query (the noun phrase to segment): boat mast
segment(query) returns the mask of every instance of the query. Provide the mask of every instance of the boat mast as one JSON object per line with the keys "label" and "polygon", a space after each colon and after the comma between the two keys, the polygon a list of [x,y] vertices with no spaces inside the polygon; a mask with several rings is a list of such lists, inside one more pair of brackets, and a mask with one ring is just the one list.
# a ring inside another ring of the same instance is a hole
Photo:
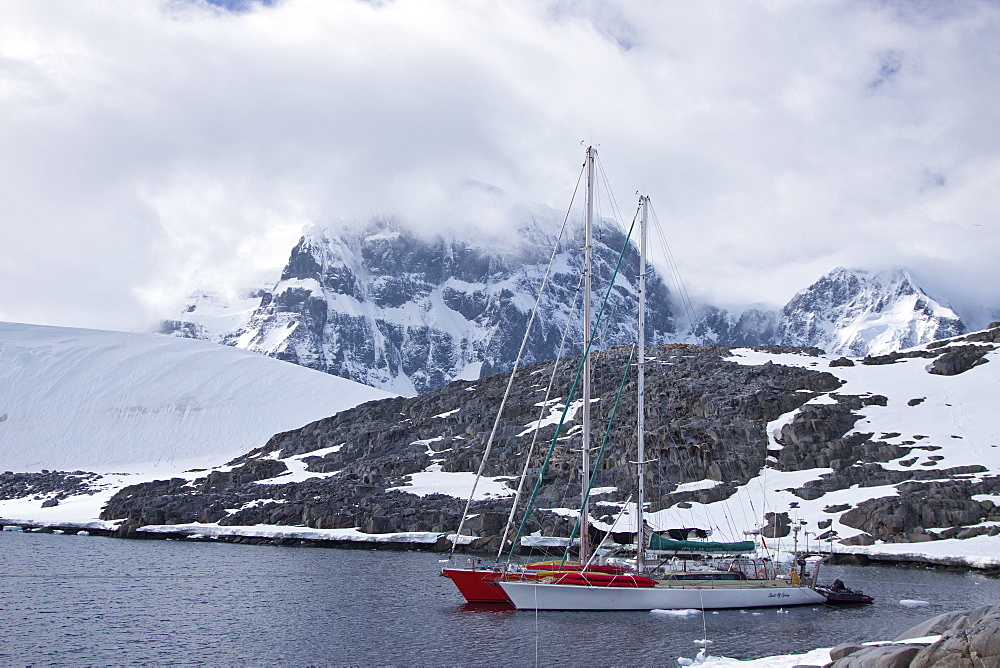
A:
{"label": "boat mast", "polygon": [[638,525],[636,539],[636,567],[639,573],[644,572],[645,564],[644,488],[645,470],[644,433],[644,389],[645,339],[644,335],[645,319],[646,239],[649,200],[648,196],[640,196],[641,217],[640,222],[638,292],[638,321],[637,346],[638,350],[637,383],[637,507]]}
{"label": "boat mast", "polygon": [[597,150],[589,146],[586,151],[586,174],[587,184],[585,214],[584,277],[584,316],[583,320],[584,340],[583,394],[581,489],[582,499],[580,525],[580,539],[579,562],[585,564],[589,558],[589,516],[590,444],[591,365],[590,355],[592,343],[591,320],[592,260],[592,233],[594,182],[594,162]]}

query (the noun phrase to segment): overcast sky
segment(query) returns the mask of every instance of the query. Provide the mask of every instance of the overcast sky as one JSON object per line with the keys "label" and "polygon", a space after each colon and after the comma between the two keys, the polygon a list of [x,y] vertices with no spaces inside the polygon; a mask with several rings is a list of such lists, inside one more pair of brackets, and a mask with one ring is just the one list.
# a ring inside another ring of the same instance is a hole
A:
{"label": "overcast sky", "polygon": [[908,266],[928,290],[970,313],[976,306],[1000,307],[1000,4],[994,1],[730,0],[583,1],[499,0],[281,0],[276,2],[176,0],[3,0],[0,14],[0,321],[143,330],[201,286],[215,289],[248,285],[283,263],[305,224],[336,224],[380,213],[450,229],[491,215],[468,205],[462,184],[471,180],[499,187],[516,199],[565,209],[582,161],[581,141],[597,144],[619,204],[631,213],[637,190],[649,195],[692,295],[719,303],[783,302],[834,266]]}

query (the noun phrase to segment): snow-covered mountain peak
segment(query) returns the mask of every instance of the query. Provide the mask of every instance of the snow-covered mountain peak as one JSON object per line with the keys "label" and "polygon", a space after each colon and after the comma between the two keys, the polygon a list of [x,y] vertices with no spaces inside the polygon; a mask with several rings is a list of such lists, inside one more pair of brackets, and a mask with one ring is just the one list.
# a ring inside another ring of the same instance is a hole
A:
{"label": "snow-covered mountain peak", "polygon": [[[473,206],[465,223],[448,227],[388,216],[335,225],[313,225],[306,228],[276,281],[235,301],[201,295],[164,325],[163,332],[233,345],[402,394],[419,393],[458,378],[473,378],[511,366],[557,239],[563,233],[554,265],[555,272],[527,352],[530,362],[555,357],[568,313],[576,297],[583,244],[578,212],[570,216],[540,204],[512,203],[503,192],[485,189],[497,211],[477,220]],[[667,288],[654,272],[650,274],[648,341],[749,346],[775,345],[817,347],[834,354],[858,357],[882,354],[961,334],[966,328],[952,308],[928,295],[905,268],[857,269],[838,267],[795,295],[782,309],[761,305],[729,308],[707,305],[678,333]],[[633,247],[626,255],[604,322],[603,346],[634,342],[637,254]],[[601,299],[626,235],[614,220],[598,219],[594,228],[595,299]],[[583,340],[577,322],[569,340]]]}
{"label": "snow-covered mountain peak", "polygon": [[[309,228],[297,243],[279,279],[244,326],[225,336],[223,342],[404,394],[412,394],[443,385],[453,379],[475,377],[511,367],[516,355],[563,220],[542,210],[524,219],[517,234],[463,238],[464,234],[430,235],[389,217],[338,230],[328,227]],[[576,234],[566,234],[553,264],[553,273],[526,351],[526,362],[555,358],[578,291],[581,258]],[[638,259],[633,247],[626,257],[612,291],[602,325],[602,348],[634,341]],[[596,299],[601,299],[627,238],[613,222],[602,221],[594,235],[594,286]],[[648,276],[650,342],[665,343],[674,329],[667,289],[654,272]],[[570,342],[584,339],[578,321],[572,320]]]}
{"label": "snow-covered mountain peak", "polygon": [[782,310],[777,336],[783,345],[817,346],[832,354],[863,356],[869,354],[882,354],[961,334],[965,331],[960,319],[951,309],[928,296],[905,269],[894,268],[875,271],[859,269],[837,268],[797,294]]}

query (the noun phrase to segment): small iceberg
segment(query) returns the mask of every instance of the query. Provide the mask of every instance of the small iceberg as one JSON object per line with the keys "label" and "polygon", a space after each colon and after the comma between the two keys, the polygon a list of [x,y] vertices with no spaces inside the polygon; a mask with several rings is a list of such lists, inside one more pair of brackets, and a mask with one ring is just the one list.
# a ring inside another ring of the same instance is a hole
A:
{"label": "small iceberg", "polygon": [[656,614],[674,617],[688,617],[701,614],[701,611],[696,609],[654,609],[650,611],[655,614]]}
{"label": "small iceberg", "polygon": [[929,602],[921,600],[904,599],[899,601],[900,605],[908,608],[912,608],[928,606]]}

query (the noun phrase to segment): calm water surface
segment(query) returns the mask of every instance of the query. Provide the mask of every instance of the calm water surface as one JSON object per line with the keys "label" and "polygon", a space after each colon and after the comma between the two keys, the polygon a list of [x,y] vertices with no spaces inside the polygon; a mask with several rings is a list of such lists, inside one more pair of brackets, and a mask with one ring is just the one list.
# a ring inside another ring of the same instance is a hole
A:
{"label": "calm water surface", "polygon": [[[749,658],[802,651],[843,642],[891,638],[916,623],[942,612],[1000,601],[1000,582],[980,575],[879,567],[827,567],[821,580],[842,579],[877,596],[875,605],[857,609],[793,608],[786,611],[725,611],[681,618],[654,613],[517,612],[465,605],[450,581],[437,575],[439,554],[379,552],[163,541],[134,541],[2,531],[0,535],[0,665],[182,664],[189,665],[532,665],[676,665],[677,656],[693,656],[705,630],[714,655]],[[914,599],[930,603],[911,609],[898,602]]]}

